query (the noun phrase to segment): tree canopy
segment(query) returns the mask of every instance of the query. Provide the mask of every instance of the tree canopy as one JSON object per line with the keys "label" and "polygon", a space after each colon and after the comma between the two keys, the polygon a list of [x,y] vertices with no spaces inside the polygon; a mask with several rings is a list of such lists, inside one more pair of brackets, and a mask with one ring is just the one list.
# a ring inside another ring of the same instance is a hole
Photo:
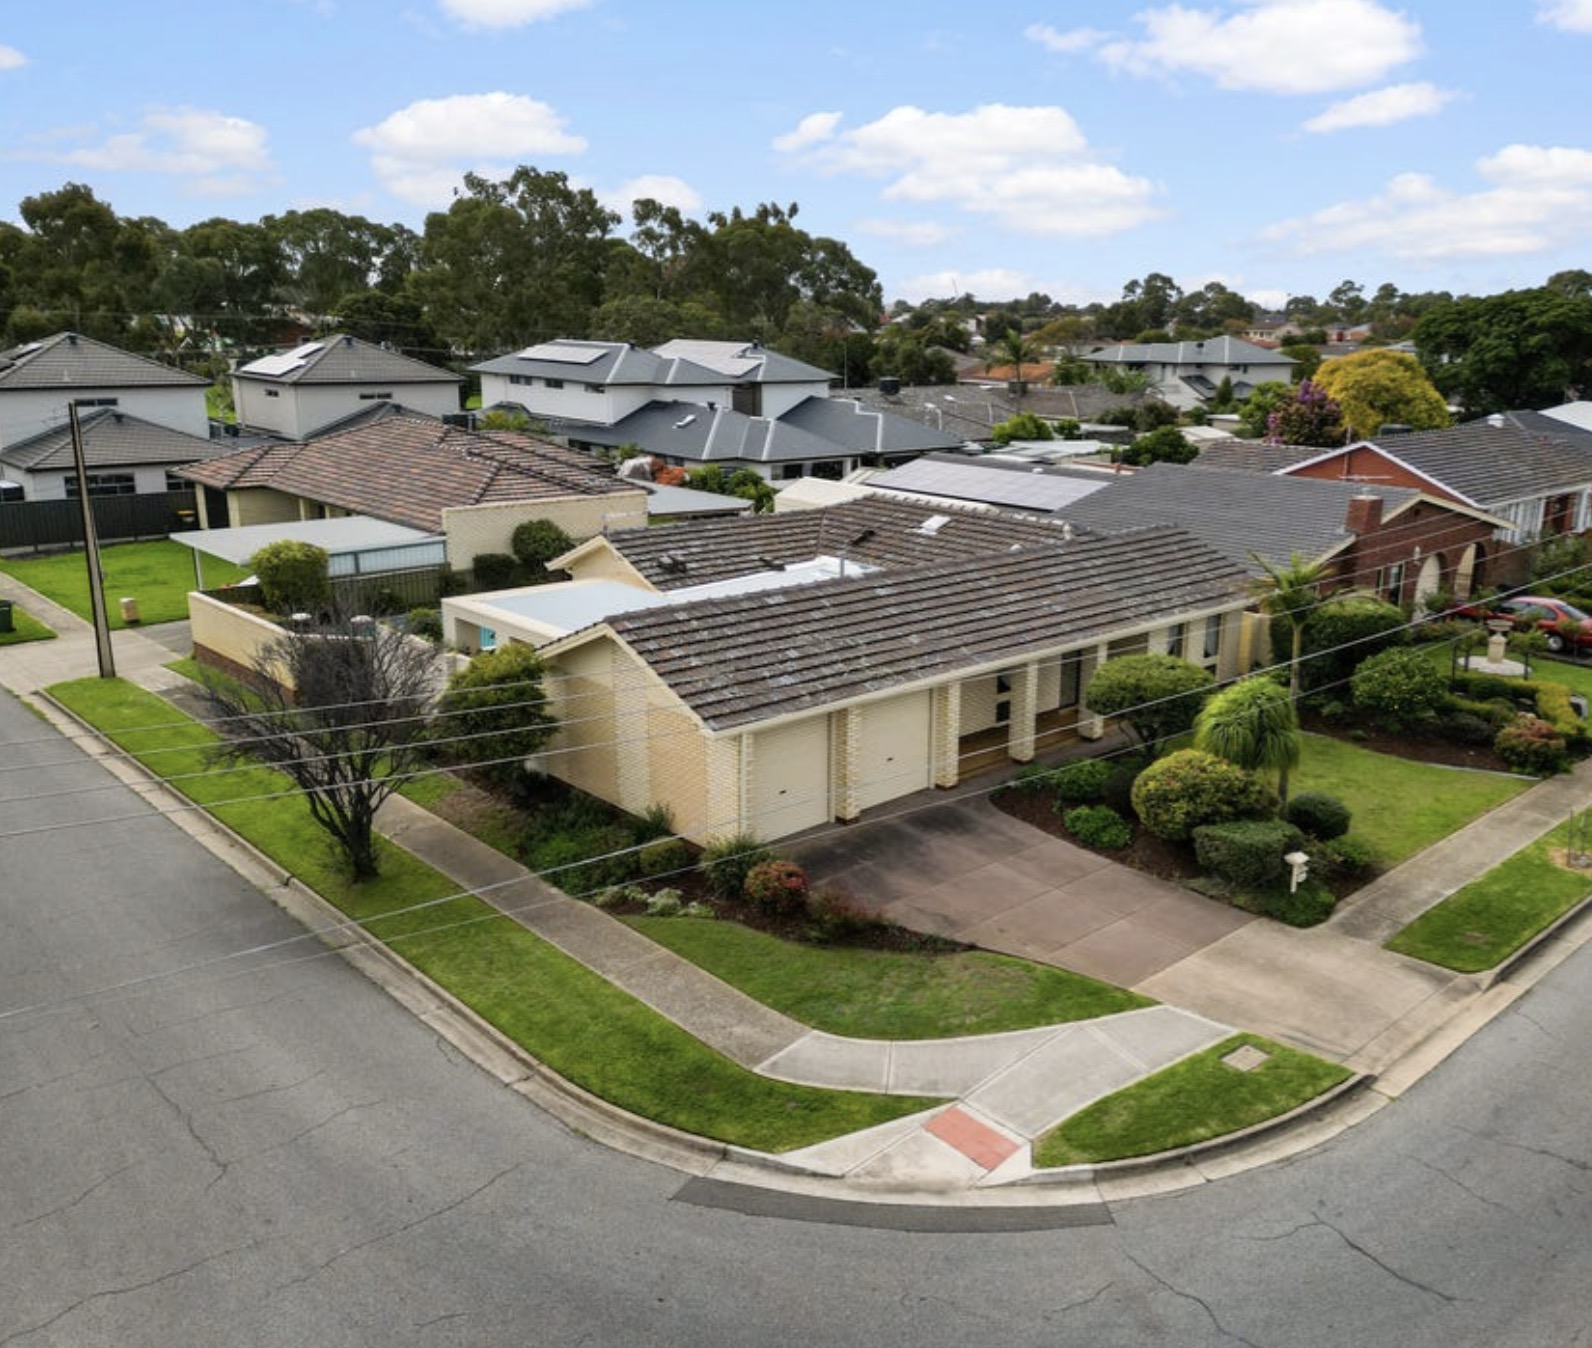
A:
{"label": "tree canopy", "polygon": [[1377,348],[1369,348],[1323,362],[1313,382],[1339,405],[1345,425],[1351,437],[1362,438],[1375,435],[1384,424],[1401,424],[1416,429],[1433,429],[1447,426],[1452,421],[1445,401],[1414,355]]}
{"label": "tree canopy", "polygon": [[1576,282],[1576,273],[1561,273],[1542,288],[1507,292],[1484,298],[1464,298],[1433,309],[1416,323],[1413,335],[1425,366],[1438,388],[1462,404],[1467,415],[1477,416],[1496,411],[1541,408],[1567,401],[1592,388],[1592,294]]}

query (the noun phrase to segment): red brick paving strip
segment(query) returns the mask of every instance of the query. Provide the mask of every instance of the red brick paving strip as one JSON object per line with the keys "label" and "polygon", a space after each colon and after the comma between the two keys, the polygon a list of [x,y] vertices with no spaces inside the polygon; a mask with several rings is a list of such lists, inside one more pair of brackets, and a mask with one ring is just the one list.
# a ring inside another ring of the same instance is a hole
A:
{"label": "red brick paving strip", "polygon": [[926,1127],[926,1131],[952,1147],[986,1170],[993,1170],[1020,1149],[1020,1144],[969,1115],[959,1107],[953,1106],[935,1117]]}

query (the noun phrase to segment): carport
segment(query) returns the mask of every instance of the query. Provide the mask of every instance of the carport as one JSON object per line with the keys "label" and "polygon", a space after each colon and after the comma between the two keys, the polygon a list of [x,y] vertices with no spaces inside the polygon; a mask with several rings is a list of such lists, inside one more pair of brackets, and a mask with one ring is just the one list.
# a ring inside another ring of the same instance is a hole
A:
{"label": "carport", "polygon": [[438,568],[447,562],[444,537],[369,516],[349,516],[267,523],[227,528],[181,532],[170,535],[171,540],[193,550],[196,588],[204,591],[203,561],[207,557],[244,567],[262,546],[285,540],[304,542],[323,549],[329,556],[329,577],[335,581]]}

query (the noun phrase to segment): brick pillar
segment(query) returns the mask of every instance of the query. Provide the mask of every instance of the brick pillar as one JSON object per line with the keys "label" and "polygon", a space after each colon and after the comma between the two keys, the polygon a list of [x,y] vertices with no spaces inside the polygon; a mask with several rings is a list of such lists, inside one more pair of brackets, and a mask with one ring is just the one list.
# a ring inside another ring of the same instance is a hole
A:
{"label": "brick pillar", "polygon": [[1108,658],[1108,646],[1102,642],[1091,651],[1082,652],[1079,666],[1080,712],[1076,731],[1082,739],[1097,740],[1104,735],[1106,727],[1105,718],[1087,711],[1087,698],[1088,686],[1100,664]]}
{"label": "brick pillar", "polygon": [[1009,726],[1008,751],[1012,760],[1021,763],[1029,762],[1034,758],[1038,692],[1038,662],[1028,662],[1012,675],[1011,714]]}
{"label": "brick pillar", "polygon": [[862,713],[859,707],[853,706],[832,714],[831,753],[831,775],[832,809],[835,818],[847,821],[857,818],[860,813],[858,801],[858,761],[862,724]]}
{"label": "brick pillar", "polygon": [[959,780],[959,749],[961,714],[961,683],[955,682],[936,687],[933,692],[933,738],[932,742],[934,785],[943,788],[955,787]]}

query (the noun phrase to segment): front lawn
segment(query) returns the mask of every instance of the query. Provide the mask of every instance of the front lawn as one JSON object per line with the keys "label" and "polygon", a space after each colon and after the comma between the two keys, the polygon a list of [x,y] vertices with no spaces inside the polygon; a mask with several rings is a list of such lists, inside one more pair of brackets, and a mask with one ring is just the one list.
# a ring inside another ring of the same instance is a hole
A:
{"label": "front lawn", "polygon": [[768,1151],[795,1149],[879,1124],[938,1103],[930,1099],[814,1089],[773,1081],[744,1070],[473,896],[459,896],[447,878],[391,844],[381,843],[381,877],[359,885],[350,884],[298,795],[274,771],[254,765],[220,772],[209,754],[216,736],[169,704],[121,680],[84,679],[51,687],[52,695],[238,832],[567,1079],[633,1112],[695,1134]]}
{"label": "front lawn", "polygon": [[1427,911],[1386,943],[1388,949],[1467,974],[1492,968],[1592,893],[1592,872],[1572,870],[1555,863],[1552,854],[1565,848],[1569,826],[1563,824]]}
{"label": "front lawn", "polygon": [[56,632],[35,618],[19,606],[12,605],[12,631],[0,632],[0,647],[56,638]]}
{"label": "front lawn", "polygon": [[[104,589],[111,627],[123,628],[118,601],[123,597],[137,598],[142,624],[187,620],[187,595],[196,585],[192,550],[165,539],[151,541],[108,545],[99,549],[105,578]],[[82,551],[35,558],[8,558],[0,562],[0,569],[55,601],[87,621],[93,621],[88,575]],[[213,559],[206,559],[205,584],[210,588],[243,579],[248,571]]]}
{"label": "front lawn", "polygon": [[635,917],[627,921],[650,938],[776,1010],[817,1029],[844,1036],[890,1039],[924,1039],[993,1033],[1108,1015],[1154,1004],[1150,999],[1076,974],[1004,956],[975,951],[933,954],[798,944],[730,922],[705,919]]}
{"label": "front lawn", "polygon": [[1320,791],[1343,800],[1353,812],[1351,833],[1372,847],[1381,865],[1391,868],[1531,786],[1530,780],[1438,766],[1374,752],[1344,740],[1309,733],[1304,738],[1303,759],[1291,779],[1290,792]]}
{"label": "front lawn", "polygon": [[[1036,1168],[1096,1163],[1153,1154],[1222,1136],[1282,1115],[1350,1078],[1348,1069],[1254,1035],[1234,1036],[1086,1107],[1035,1142],[1032,1155]],[[1247,1072],[1220,1060],[1246,1044],[1268,1055],[1265,1061]]]}

